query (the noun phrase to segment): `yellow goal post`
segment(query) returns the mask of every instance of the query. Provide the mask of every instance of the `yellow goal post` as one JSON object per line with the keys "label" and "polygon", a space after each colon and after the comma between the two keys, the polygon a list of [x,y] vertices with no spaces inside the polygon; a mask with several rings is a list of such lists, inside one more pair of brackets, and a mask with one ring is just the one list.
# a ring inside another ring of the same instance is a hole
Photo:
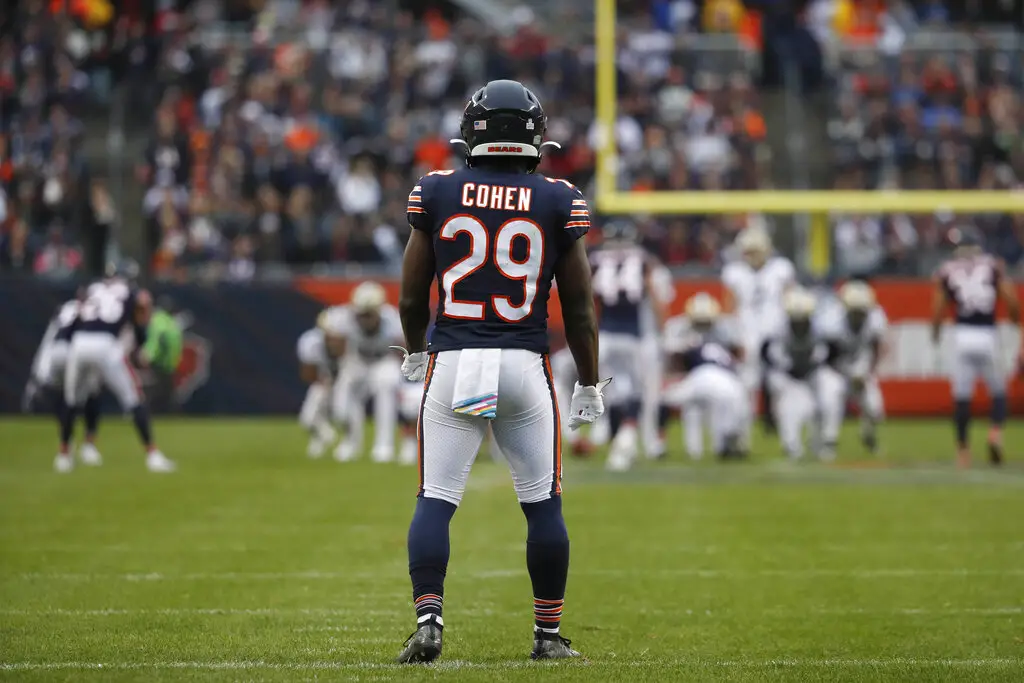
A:
{"label": "yellow goal post", "polygon": [[616,77],[616,0],[595,0],[596,100],[596,116],[602,130],[599,141],[594,202],[599,212],[610,215],[637,214],[727,214],[750,213],[777,214],[808,214],[811,218],[807,244],[811,271],[824,272],[830,265],[830,242],[828,216],[830,212],[884,213],[928,213],[940,211],[952,213],[1024,213],[1024,191],[840,191],[818,190],[712,191],[667,191],[641,192],[621,191],[617,186],[617,147],[614,135],[617,116]]}

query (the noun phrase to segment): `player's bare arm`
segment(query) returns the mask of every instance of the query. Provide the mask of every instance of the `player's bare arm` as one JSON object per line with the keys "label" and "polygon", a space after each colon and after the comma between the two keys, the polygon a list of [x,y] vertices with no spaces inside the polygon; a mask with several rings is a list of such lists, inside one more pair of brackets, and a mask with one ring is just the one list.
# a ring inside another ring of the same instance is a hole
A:
{"label": "player's bare arm", "polygon": [[933,344],[938,344],[940,339],[942,325],[948,304],[948,297],[942,281],[940,277],[936,277],[934,284],[931,323],[931,336]]}
{"label": "player's bare arm", "polygon": [[576,364],[580,385],[593,386],[598,383],[598,355],[597,324],[591,278],[591,270],[583,240],[577,240],[570,249],[566,251],[555,265],[555,278],[563,316],[567,344]]}
{"label": "player's bare arm", "polygon": [[399,310],[408,353],[424,352],[427,347],[426,334],[430,319],[430,292],[435,274],[435,259],[430,238],[425,232],[413,229],[404,253]]}

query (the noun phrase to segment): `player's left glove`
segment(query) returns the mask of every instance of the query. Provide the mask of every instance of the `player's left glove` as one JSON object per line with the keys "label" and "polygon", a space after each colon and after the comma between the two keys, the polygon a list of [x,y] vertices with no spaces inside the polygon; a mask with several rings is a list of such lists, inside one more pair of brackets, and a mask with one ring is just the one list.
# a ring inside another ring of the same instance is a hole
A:
{"label": "player's left glove", "polygon": [[401,371],[406,380],[419,382],[424,381],[427,367],[427,352],[421,352],[409,353],[404,347],[396,346],[392,346],[388,348],[402,352],[404,359],[401,367]]}
{"label": "player's left glove", "polygon": [[591,424],[604,414],[604,406],[602,390],[612,380],[610,378],[599,382],[594,386],[581,386],[577,381],[575,385],[570,405],[570,414],[568,420],[568,424],[571,430],[576,430],[584,424]]}

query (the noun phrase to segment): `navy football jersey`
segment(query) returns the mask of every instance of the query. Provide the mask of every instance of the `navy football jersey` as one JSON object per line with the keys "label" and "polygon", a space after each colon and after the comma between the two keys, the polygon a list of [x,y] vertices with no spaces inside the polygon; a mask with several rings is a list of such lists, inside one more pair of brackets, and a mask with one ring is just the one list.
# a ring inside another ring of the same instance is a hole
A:
{"label": "navy football jersey", "polygon": [[840,355],[835,345],[812,333],[801,336],[794,335],[788,331],[778,336],[770,338],[763,343],[761,350],[761,357],[766,366],[784,372],[795,379],[802,380],[808,379],[812,374],[824,365],[834,363]]}
{"label": "navy football jersey", "polygon": [[680,354],[681,364],[685,372],[690,372],[699,366],[712,364],[735,372],[735,362],[732,354],[725,346],[715,343],[706,342],[689,347]]}
{"label": "navy football jersey", "polygon": [[1001,263],[989,254],[952,259],[939,268],[938,277],[948,299],[954,307],[957,324],[977,326],[994,326],[996,322],[996,313],[1000,280],[1004,277]]}
{"label": "navy football jersey", "polygon": [[84,301],[80,305],[76,323],[74,327],[75,331],[108,333],[116,337],[120,336],[126,326],[132,325],[139,345],[144,342],[145,328],[135,325],[133,320],[138,294],[138,290],[121,279],[108,279],[89,285]]}
{"label": "navy football jersey", "polygon": [[599,331],[641,336],[643,309],[647,302],[647,282],[650,269],[650,258],[641,246],[627,245],[604,246],[591,253],[590,259],[593,270],[593,287],[595,296],[600,304]]}
{"label": "navy football jersey", "polygon": [[453,171],[435,171],[421,178],[408,197],[408,219],[411,226],[432,236],[440,303],[428,346],[429,353],[467,348],[518,348],[548,353],[548,302],[556,263],[562,254],[590,229],[588,206],[580,191],[569,182],[537,174],[509,173],[495,170],[467,168]]}

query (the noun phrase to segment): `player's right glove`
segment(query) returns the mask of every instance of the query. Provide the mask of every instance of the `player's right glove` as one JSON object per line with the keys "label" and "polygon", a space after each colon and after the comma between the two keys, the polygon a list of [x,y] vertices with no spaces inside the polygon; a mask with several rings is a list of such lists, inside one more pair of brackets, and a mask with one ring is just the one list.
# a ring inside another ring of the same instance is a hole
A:
{"label": "player's right glove", "polygon": [[575,385],[570,405],[570,414],[568,420],[568,424],[571,430],[576,430],[584,424],[590,424],[597,420],[605,411],[602,390],[612,380],[610,378],[599,382],[594,386],[581,386],[577,381]]}
{"label": "player's right glove", "polygon": [[402,374],[407,380],[412,381],[421,382],[425,380],[428,359],[426,352],[417,352],[410,354],[404,347],[396,346],[391,346],[390,348],[394,350],[401,351],[404,357],[401,369]]}

